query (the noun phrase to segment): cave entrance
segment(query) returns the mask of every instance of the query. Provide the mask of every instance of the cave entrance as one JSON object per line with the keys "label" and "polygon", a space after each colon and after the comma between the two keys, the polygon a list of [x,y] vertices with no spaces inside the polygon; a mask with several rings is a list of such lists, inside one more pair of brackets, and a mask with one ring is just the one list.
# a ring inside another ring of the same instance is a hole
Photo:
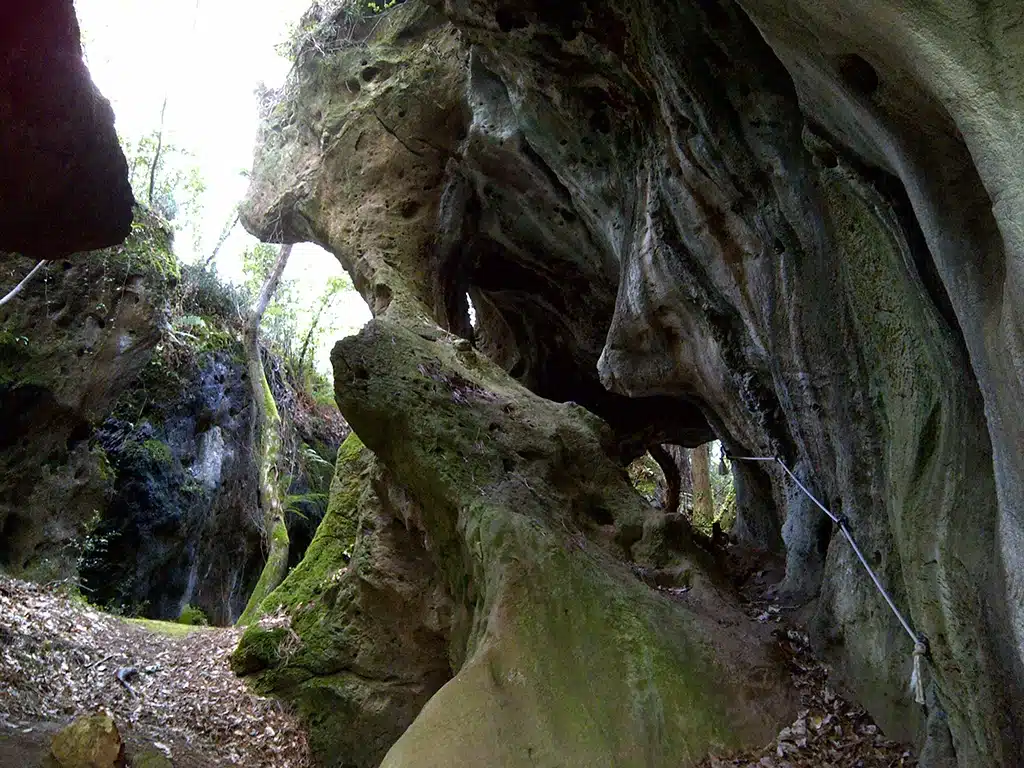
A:
{"label": "cave entrance", "polygon": [[[633,486],[647,501],[669,513],[683,514],[696,529],[710,536],[716,523],[724,531],[729,531],[736,521],[736,492],[732,467],[720,441],[716,440],[691,449],[675,445],[655,445],[646,453],[632,462],[627,471]],[[674,494],[669,477],[674,466],[679,479],[678,493]],[[665,466],[670,461],[667,473]],[[673,494],[678,501],[672,501]]]}

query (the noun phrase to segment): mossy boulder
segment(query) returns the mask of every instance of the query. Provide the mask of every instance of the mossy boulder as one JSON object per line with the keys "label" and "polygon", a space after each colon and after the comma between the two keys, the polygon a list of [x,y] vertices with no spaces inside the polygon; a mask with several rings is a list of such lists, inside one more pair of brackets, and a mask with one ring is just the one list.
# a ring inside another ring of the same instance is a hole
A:
{"label": "mossy boulder", "polygon": [[116,725],[107,714],[98,714],[80,717],[55,735],[52,742],[51,753],[59,768],[124,768],[124,745]]}
{"label": "mossy boulder", "polygon": [[328,510],[302,562],[262,604],[263,619],[248,628],[231,660],[236,673],[252,676],[256,689],[294,701],[310,728],[310,743],[322,764],[329,766],[376,766],[426,702],[450,676],[446,644],[452,606],[425,546],[418,507],[393,481],[370,451],[352,434],[340,449]]}
{"label": "mossy boulder", "polygon": [[464,343],[441,332],[420,335],[388,319],[376,318],[357,336],[338,342],[333,355],[338,403],[359,435],[418,504],[418,521],[455,606],[447,650],[456,676],[432,699],[384,759],[384,766],[507,765],[695,765],[710,750],[767,742],[793,709],[768,652],[769,638],[720,600],[698,566],[690,573],[692,588],[683,604],[649,588],[625,565],[652,509],[633,489],[625,472],[609,455],[616,441],[602,421],[576,405],[551,403],[532,394]]}
{"label": "mossy boulder", "polygon": [[155,747],[148,747],[133,755],[130,763],[133,768],[173,768],[173,763],[165,754]]}

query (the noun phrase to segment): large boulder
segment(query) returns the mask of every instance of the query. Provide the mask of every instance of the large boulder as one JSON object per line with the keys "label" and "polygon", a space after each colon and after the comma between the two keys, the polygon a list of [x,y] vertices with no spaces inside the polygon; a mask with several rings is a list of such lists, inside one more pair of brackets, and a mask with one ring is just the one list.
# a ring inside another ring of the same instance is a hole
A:
{"label": "large boulder", "polygon": [[11,251],[35,258],[55,259],[79,252],[114,246],[129,236],[133,199],[128,179],[127,164],[115,132],[113,110],[93,84],[81,55],[80,34],[72,0],[42,0],[30,3],[6,2],[0,9],[0,252]]}
{"label": "large boulder", "polygon": [[54,736],[52,742],[51,753],[59,768],[121,768],[125,765],[124,756],[124,745],[116,725],[109,715],[101,713],[80,717]]}

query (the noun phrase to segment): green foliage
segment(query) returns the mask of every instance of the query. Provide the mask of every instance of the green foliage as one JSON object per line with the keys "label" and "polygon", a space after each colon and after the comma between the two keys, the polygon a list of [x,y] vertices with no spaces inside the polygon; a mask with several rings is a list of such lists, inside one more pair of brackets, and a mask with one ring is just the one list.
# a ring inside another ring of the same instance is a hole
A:
{"label": "green foliage", "polygon": [[110,536],[101,530],[102,517],[99,510],[93,510],[92,514],[83,526],[81,535],[73,545],[77,551],[76,573],[80,573],[95,560],[101,560],[106,556],[110,543]]}
{"label": "green foliage", "polygon": [[142,447],[157,464],[165,465],[169,465],[173,462],[173,457],[169,446],[160,440],[150,439],[143,442]]}
{"label": "green foliage", "polygon": [[175,402],[190,381],[189,364],[193,358],[193,353],[166,340],[157,344],[153,355],[132,384],[119,398],[115,405],[111,416],[134,424],[145,418],[154,423],[162,422],[163,406]]}
{"label": "green foliage", "polygon": [[205,318],[195,315],[183,315],[172,318],[171,325],[172,332],[180,339],[187,339],[194,352],[207,352],[227,349],[236,344],[237,340],[233,334],[212,318]]}
{"label": "green foliage", "polygon": [[[352,290],[351,282],[344,276],[332,276],[327,281],[322,292],[312,304],[315,309],[309,312],[310,301],[301,294],[294,279],[282,279],[264,314],[260,328],[261,340],[284,359],[296,382],[305,391],[314,394],[314,388],[319,386],[323,403],[333,403],[333,387],[321,376],[319,382],[315,365],[315,353],[325,336],[338,333],[338,326],[330,312],[344,293]],[[244,283],[239,287],[237,297],[242,306],[250,307],[256,303],[265,278],[272,267],[277,255],[277,247],[262,243],[246,250],[243,256]]]}
{"label": "green foliage", "polygon": [[372,27],[364,29],[367,25],[372,25],[376,17],[407,1],[403,0],[331,0],[316,5],[297,22],[288,25],[285,38],[274,47],[275,53],[293,62],[299,60],[308,52],[326,54],[360,43]]}
{"label": "green foliage", "polygon": [[109,278],[118,280],[136,270],[142,270],[164,282],[174,284],[180,279],[180,267],[177,259],[173,252],[173,234],[160,219],[153,215],[151,211],[140,206],[136,206],[130,235],[123,245],[117,246],[105,252],[104,266]]}
{"label": "green foliage", "polygon": [[627,467],[627,473],[634,488],[650,503],[657,503],[658,484],[662,481],[662,471],[650,454],[646,453],[641,457],[635,460]]}
{"label": "green foliage", "polygon": [[197,607],[187,604],[176,621],[180,624],[194,626],[205,626],[209,625],[209,621],[204,611]]}
{"label": "green foliage", "polygon": [[[155,130],[131,143],[122,138],[121,143],[129,166],[129,177],[136,199],[145,204],[167,221],[174,221],[180,217],[187,219],[197,218],[201,210],[200,199],[207,188],[197,165],[192,164],[192,153],[168,141],[166,136],[160,142],[159,131]],[[153,201],[148,200],[150,176],[154,160],[157,164],[154,188]],[[158,142],[160,146],[159,159],[157,155]]]}
{"label": "green foliage", "polygon": [[181,269],[181,288],[176,298],[175,315],[194,315],[202,317],[214,317],[226,323],[239,324],[252,297],[246,288],[239,288],[219,279],[215,269],[197,264],[182,264]]}

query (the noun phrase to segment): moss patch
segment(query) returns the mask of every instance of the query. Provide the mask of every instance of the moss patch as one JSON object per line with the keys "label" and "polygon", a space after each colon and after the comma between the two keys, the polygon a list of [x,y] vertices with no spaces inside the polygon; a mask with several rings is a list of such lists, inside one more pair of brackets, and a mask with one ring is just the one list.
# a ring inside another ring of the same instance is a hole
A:
{"label": "moss patch", "polygon": [[[604,447],[614,444],[604,423],[580,407],[538,399],[480,356],[439,336],[435,342],[379,316],[356,337],[340,341],[333,356],[339,405],[356,430],[419,501],[425,529],[449,590],[465,613],[456,612],[449,653],[458,674],[428,705],[383,761],[385,766],[475,764],[693,765],[710,749],[767,741],[792,706],[781,691],[781,670],[773,674],[764,649],[769,638],[745,633],[743,616],[721,604],[721,623],[651,592],[621,563],[649,511]],[[752,705],[746,677],[751,663],[763,667],[765,681],[777,680],[757,693],[770,705]],[[743,648],[742,664],[723,648]],[[705,589],[699,579],[690,596],[695,599]]]}
{"label": "moss patch", "polygon": [[154,633],[175,637],[184,636],[193,632],[200,631],[204,631],[208,629],[204,627],[173,622],[136,618],[124,619],[128,623],[142,628]]}

